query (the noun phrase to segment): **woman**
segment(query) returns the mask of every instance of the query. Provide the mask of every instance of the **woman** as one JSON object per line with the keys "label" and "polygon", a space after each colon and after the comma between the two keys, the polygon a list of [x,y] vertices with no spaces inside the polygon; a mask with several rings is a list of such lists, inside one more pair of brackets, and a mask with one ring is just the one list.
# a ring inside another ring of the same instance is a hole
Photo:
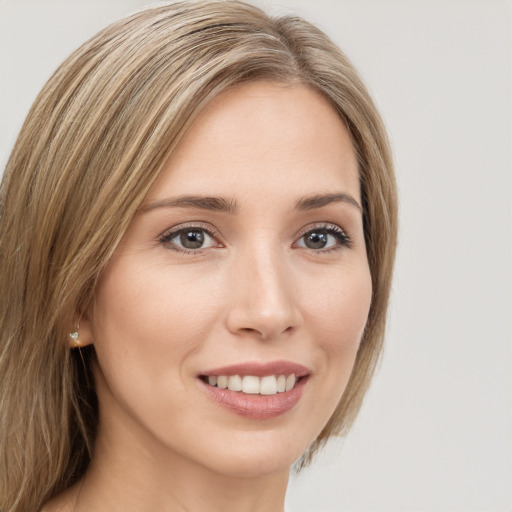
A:
{"label": "woman", "polygon": [[43,88],[26,120],[5,171],[1,193],[0,255],[1,281],[1,456],[5,474],[0,482],[1,511],[190,510],[282,511],[289,471],[296,460],[304,467],[330,436],[347,432],[357,413],[381,350],[396,241],[396,192],[387,138],[377,111],[353,67],[323,33],[298,17],[270,18],[254,6],[234,1],[183,2],[150,8],[111,25],[74,52]]}

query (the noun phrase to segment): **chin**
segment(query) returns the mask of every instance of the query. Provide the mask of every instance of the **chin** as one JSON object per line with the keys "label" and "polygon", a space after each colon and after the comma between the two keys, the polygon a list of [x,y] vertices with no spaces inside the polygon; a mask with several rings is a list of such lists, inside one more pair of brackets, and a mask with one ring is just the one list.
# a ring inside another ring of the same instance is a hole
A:
{"label": "chin", "polygon": [[219,442],[215,448],[208,451],[207,461],[201,456],[203,466],[207,466],[216,473],[234,477],[249,478],[261,477],[278,473],[289,472],[294,463],[299,459],[312,441],[312,440],[285,435],[277,435],[276,431],[257,432],[253,430],[242,434],[231,436],[228,441],[228,446],[224,446]]}
{"label": "chin", "polygon": [[214,466],[209,468],[215,472],[226,476],[238,478],[249,478],[247,479],[259,478],[285,472],[288,473],[295,462],[299,458],[301,454],[290,456],[287,454],[274,454],[268,453],[264,450],[265,454],[257,454],[245,456],[237,455],[225,458],[221,460],[217,459]]}

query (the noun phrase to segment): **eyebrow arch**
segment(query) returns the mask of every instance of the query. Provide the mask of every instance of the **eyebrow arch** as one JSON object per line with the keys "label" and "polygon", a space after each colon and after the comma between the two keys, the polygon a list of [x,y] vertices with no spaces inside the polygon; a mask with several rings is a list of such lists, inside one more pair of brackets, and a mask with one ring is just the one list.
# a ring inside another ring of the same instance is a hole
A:
{"label": "eyebrow arch", "polygon": [[195,208],[207,210],[216,211],[232,214],[238,213],[239,209],[237,201],[233,199],[229,199],[221,197],[195,196],[179,196],[156,201],[139,207],[139,211],[148,212],[160,208],[173,208],[182,207]]}
{"label": "eyebrow arch", "polygon": [[305,197],[298,200],[295,205],[295,209],[302,211],[306,211],[322,207],[334,202],[343,202],[353,206],[362,212],[362,208],[355,198],[348,194],[344,193],[336,193],[332,194],[322,194],[309,197]]}

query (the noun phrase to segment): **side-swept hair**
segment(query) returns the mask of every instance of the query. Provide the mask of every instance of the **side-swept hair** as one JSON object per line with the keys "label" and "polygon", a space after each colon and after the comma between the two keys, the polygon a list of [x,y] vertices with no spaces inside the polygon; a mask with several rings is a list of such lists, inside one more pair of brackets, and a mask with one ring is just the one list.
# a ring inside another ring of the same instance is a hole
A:
{"label": "side-swept hair", "polygon": [[290,84],[307,84],[324,95],[347,125],[358,157],[365,238],[373,288],[373,295],[368,320],[348,386],[332,417],[302,459],[304,466],[332,434],[345,435],[356,416],[378,360],[383,340],[397,236],[397,199],[392,163],[386,132],[376,108],[353,65],[323,32],[296,16],[272,18],[254,6],[236,0],[181,2],[149,8],[110,25],[76,50],[56,71],[38,96],[27,117],[7,165],[0,191],[0,469],[0,511],[13,512],[37,510],[44,502],[82,477],[93,453],[97,424],[97,401],[89,365],[95,349],[69,350],[68,337],[78,316],[92,299],[97,281],[146,194],[186,130],[204,106],[222,91],[246,81],[263,79]]}

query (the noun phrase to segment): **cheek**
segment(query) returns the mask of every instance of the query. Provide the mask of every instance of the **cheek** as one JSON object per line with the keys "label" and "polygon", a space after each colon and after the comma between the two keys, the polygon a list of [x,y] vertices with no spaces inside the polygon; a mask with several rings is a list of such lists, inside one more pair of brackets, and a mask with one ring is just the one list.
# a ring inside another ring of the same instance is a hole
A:
{"label": "cheek", "polygon": [[[215,304],[215,297],[209,293],[208,288],[215,288],[196,274],[184,271],[177,271],[159,264],[151,266],[144,264],[130,264],[130,259],[126,258],[126,262],[111,265],[102,278],[96,295],[94,321],[97,330],[107,330],[118,329],[129,332],[128,338],[144,336],[154,332],[160,335],[148,338],[147,342],[156,342],[160,339],[169,335],[171,330],[176,329],[193,332],[198,325],[195,319],[204,318]],[[207,300],[210,296],[213,300]]]}
{"label": "cheek", "polygon": [[187,272],[173,272],[158,265],[148,266],[140,265],[135,269],[128,257],[124,261],[113,262],[103,276],[97,290],[93,318],[93,337],[100,365],[106,376],[114,374],[116,379],[126,378],[133,381],[139,376],[141,381],[156,385],[172,379],[190,353],[200,348],[216,316],[217,301],[214,294],[209,293],[209,288],[215,288],[206,282]]}
{"label": "cheek", "polygon": [[[322,279],[323,286],[310,286],[307,295],[309,304],[302,309],[307,312],[306,324],[313,349],[315,365],[315,372],[311,383],[313,387],[315,399],[308,406],[308,413],[312,419],[309,430],[305,431],[309,436],[309,442],[313,441],[332,416],[345,390],[353,369],[361,338],[365,328],[371,302],[372,292],[371,276],[367,264],[357,264],[352,267],[345,265],[331,276],[331,279]],[[322,400],[316,399],[320,395]]]}
{"label": "cheek", "polygon": [[310,320],[310,325],[314,326],[317,331],[315,338],[324,350],[335,356],[348,356],[356,352],[365,327],[371,302],[372,288],[370,272],[367,265],[361,265],[353,268],[344,269],[340,277],[324,281],[322,288],[310,289],[308,296],[308,305],[305,309]]}
{"label": "cheek", "polygon": [[99,366],[96,375],[96,385],[100,403],[110,418],[126,418],[126,413],[146,430],[153,432],[157,425],[167,425],[171,414],[185,418],[191,405],[183,397],[188,396],[195,384],[195,379],[189,378],[193,371],[191,367],[196,352],[200,352],[218,315],[218,302],[214,293],[209,293],[217,288],[216,284],[183,269],[176,270],[158,265],[134,265],[128,257],[122,261],[114,261],[104,274],[97,289],[93,319],[93,335]]}

